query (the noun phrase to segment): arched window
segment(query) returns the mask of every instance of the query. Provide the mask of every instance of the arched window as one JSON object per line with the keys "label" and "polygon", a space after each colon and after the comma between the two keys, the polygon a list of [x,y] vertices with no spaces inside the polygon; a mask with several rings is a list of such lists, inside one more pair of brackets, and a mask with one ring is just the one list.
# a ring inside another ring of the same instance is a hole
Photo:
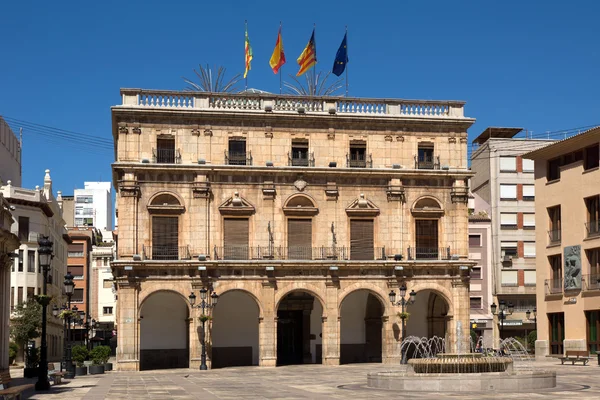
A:
{"label": "arched window", "polygon": [[318,213],[318,209],[310,197],[301,194],[297,194],[292,196],[287,200],[283,209],[284,213],[289,217],[287,220],[287,233],[288,259],[313,259],[312,238],[312,217]]}
{"label": "arched window", "polygon": [[425,197],[416,201],[411,211],[415,220],[415,245],[411,252],[409,248],[409,258],[414,259],[438,259],[446,255],[439,244],[439,219],[444,215],[444,211],[441,207],[440,203],[435,199],[430,197]]}

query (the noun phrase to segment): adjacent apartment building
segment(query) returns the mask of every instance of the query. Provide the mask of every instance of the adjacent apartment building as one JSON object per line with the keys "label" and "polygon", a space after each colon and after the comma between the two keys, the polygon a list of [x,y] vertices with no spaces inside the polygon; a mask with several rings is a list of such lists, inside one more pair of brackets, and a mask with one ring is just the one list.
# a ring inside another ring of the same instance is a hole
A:
{"label": "adjacent apartment building", "polygon": [[[57,307],[61,305],[64,276],[66,273],[67,251],[70,240],[67,235],[60,205],[58,199],[53,196],[50,171],[46,170],[43,188],[27,189],[14,186],[10,181],[5,185],[0,187],[3,196],[13,208],[12,212],[13,222],[11,230],[19,239],[20,245],[15,252],[11,269],[10,304],[12,310],[17,305],[25,302],[34,296],[42,294],[43,286],[43,280],[42,269],[39,264],[38,247],[38,240],[41,235],[48,236],[53,243],[53,256],[48,273],[47,288],[47,293],[55,298]],[[58,318],[51,315],[52,307],[48,307],[48,326],[47,330],[48,356],[50,360],[59,360],[62,354],[63,342],[63,322]]]}
{"label": "adjacent apartment building", "polygon": [[527,317],[527,310],[532,312],[536,305],[536,239],[534,166],[532,161],[521,157],[525,153],[547,145],[550,141],[514,137],[523,129],[488,127],[473,142],[474,150],[471,157],[471,167],[475,174],[472,180],[472,191],[491,206],[492,239],[491,244],[492,253],[491,258],[494,302],[499,305],[501,301],[514,306],[513,315],[506,315],[505,319],[497,320],[496,337],[503,339],[509,337],[526,337],[529,332],[535,328],[534,320]]}
{"label": "adjacent apartment building", "polygon": [[74,189],[74,226],[78,227],[83,226],[92,226],[102,231],[112,231],[112,223],[113,213],[112,209],[111,186],[111,182],[84,182],[84,189]]}
{"label": "adjacent apartment building", "polygon": [[600,127],[598,127],[529,153],[524,156],[535,161],[536,208],[537,274],[537,318],[538,334],[536,344],[536,358],[548,355],[561,355],[567,350],[587,350],[593,355],[600,350],[600,156]]}
{"label": "adjacent apartment building", "polygon": [[[203,311],[212,317],[207,323],[208,362],[212,368],[239,365],[273,366],[282,364],[375,362],[400,363],[402,336],[446,337],[451,351],[465,347],[469,337],[469,279],[468,202],[467,130],[475,120],[464,115],[464,102],[291,96],[267,94],[218,94],[122,89],[122,104],[111,108],[116,159],[112,166],[119,213],[119,238],[117,259],[111,264],[117,287],[117,369],[130,370],[200,366],[201,357],[201,309],[191,307],[189,297],[193,292],[199,301],[203,292],[211,302],[211,292],[219,295],[217,307]],[[399,304],[400,288],[406,287],[406,300],[414,292],[415,303],[408,305],[404,332]]]}
{"label": "adjacent apartment building", "polygon": [[21,140],[16,136],[4,119],[0,115],[0,185],[4,185],[10,180],[14,186],[19,187],[21,186],[22,174],[21,168],[22,146]]}

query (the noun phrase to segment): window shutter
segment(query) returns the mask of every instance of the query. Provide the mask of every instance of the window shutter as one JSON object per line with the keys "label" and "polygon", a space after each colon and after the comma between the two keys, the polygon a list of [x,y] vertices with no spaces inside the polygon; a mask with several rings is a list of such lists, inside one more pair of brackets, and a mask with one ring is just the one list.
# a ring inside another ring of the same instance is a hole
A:
{"label": "window shutter", "polygon": [[178,217],[172,217],[154,216],[152,219],[152,260],[176,260],[179,258],[178,251]]}
{"label": "window shutter", "polygon": [[523,197],[535,197],[535,186],[533,185],[523,185]]}
{"label": "window shutter", "polygon": [[524,273],[524,284],[527,286],[535,285],[536,283],[536,271],[534,270],[525,270]]}
{"label": "window shutter", "polygon": [[523,159],[523,165],[522,163],[523,168],[523,172],[533,172],[534,170],[534,160],[527,159]]}
{"label": "window shutter", "polygon": [[83,277],[84,273],[84,267],[82,266],[68,266],[67,269],[74,277]]}
{"label": "window shutter", "polygon": [[312,259],[312,219],[288,219],[288,255],[289,259]]}
{"label": "window shutter", "polygon": [[518,271],[516,270],[503,270],[501,276],[502,282],[502,286],[518,286]]}
{"label": "window shutter", "polygon": [[224,218],[224,255],[225,259],[234,260],[248,260],[249,235],[249,218]]}
{"label": "window shutter", "polygon": [[523,224],[526,227],[535,227],[535,214],[529,213],[525,214],[524,213]]}
{"label": "window shutter", "polygon": [[501,213],[501,225],[517,225],[517,214],[515,213]]}
{"label": "window shutter", "polygon": [[535,257],[536,255],[536,243],[534,242],[524,242],[524,256],[527,257]]}
{"label": "window shutter", "polygon": [[500,170],[503,171],[516,171],[516,157],[500,157]]}
{"label": "window shutter", "polygon": [[351,220],[351,256],[351,260],[374,260],[374,241],[373,237],[374,225],[374,220]]}
{"label": "window shutter", "polygon": [[501,184],[500,187],[500,198],[503,199],[516,199],[517,197],[517,185],[511,184]]}
{"label": "window shutter", "polygon": [[68,244],[68,252],[72,252],[83,253],[84,250],[84,246],[85,245],[77,243],[79,244]]}

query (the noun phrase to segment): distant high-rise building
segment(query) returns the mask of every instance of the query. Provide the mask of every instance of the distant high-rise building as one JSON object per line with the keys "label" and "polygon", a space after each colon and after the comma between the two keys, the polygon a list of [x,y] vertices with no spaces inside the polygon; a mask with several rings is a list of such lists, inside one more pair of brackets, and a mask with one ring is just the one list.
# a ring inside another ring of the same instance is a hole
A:
{"label": "distant high-rise building", "polygon": [[21,165],[21,143],[19,139],[14,133],[4,119],[0,116],[0,185],[5,185],[10,179],[12,186],[20,187],[22,182]]}
{"label": "distant high-rise building", "polygon": [[84,189],[74,189],[74,226],[92,226],[103,231],[112,231],[112,209],[111,186],[111,182],[84,182]]}

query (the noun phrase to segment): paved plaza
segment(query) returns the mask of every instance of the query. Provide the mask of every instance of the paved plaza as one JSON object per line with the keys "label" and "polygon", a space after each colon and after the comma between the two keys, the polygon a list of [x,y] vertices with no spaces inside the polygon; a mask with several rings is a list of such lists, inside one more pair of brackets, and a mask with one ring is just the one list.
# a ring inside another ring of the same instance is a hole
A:
{"label": "paved plaza", "polygon": [[[111,372],[98,376],[79,377],[67,383],[56,386],[48,393],[27,392],[24,398],[45,400],[56,399],[196,399],[354,399],[371,399],[404,396],[408,394],[368,388],[365,383],[367,372],[398,370],[403,367],[377,364],[354,364],[340,366],[302,365],[271,368],[245,367],[220,369],[203,372],[185,369],[140,372],[134,373]],[[595,361],[587,366],[577,365],[561,365],[558,361],[533,362],[536,368],[557,371],[557,388],[529,393],[495,393],[488,392],[466,393],[410,393],[411,397],[417,399],[518,399],[532,398],[555,399],[600,399],[600,368]],[[15,378],[19,376],[19,370],[11,370]]]}

